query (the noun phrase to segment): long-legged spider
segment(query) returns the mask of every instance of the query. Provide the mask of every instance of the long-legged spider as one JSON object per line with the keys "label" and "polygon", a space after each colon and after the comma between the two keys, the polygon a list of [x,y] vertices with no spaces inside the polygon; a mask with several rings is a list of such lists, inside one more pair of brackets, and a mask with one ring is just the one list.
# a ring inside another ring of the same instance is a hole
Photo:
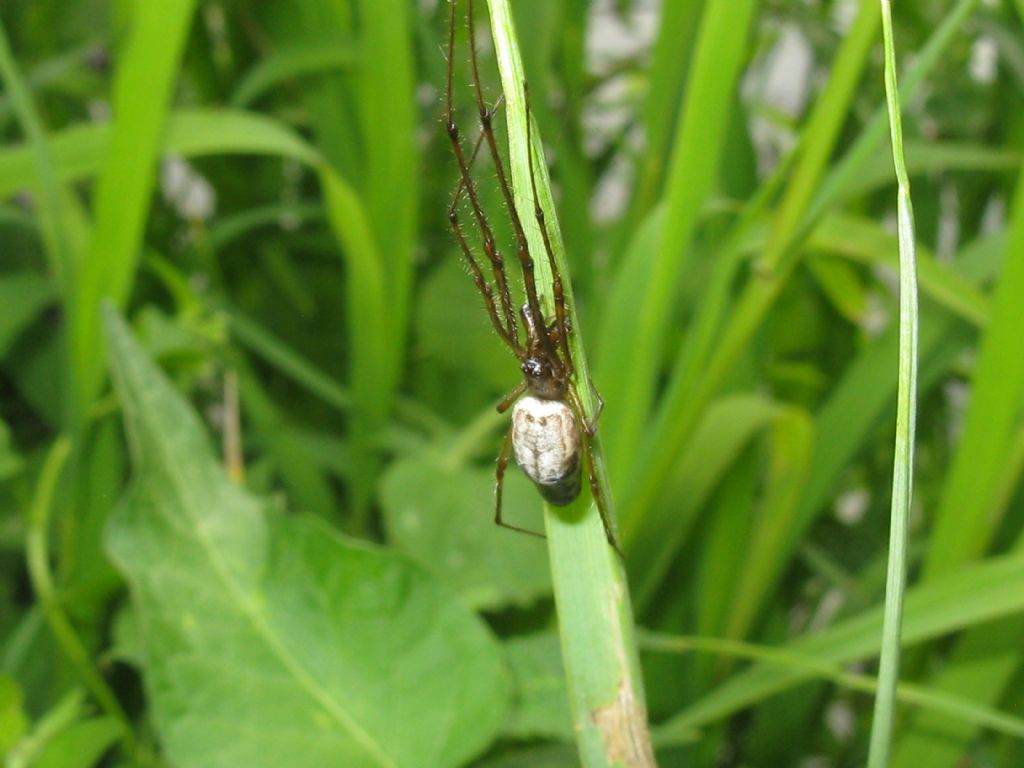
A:
{"label": "long-legged spider", "polygon": [[[510,453],[549,504],[565,507],[577,498],[581,489],[582,464],[586,464],[589,482],[610,545],[621,553],[595,470],[591,443],[600,409],[592,422],[586,419],[573,381],[575,370],[567,339],[571,331],[561,277],[538,196],[534,164],[528,94],[524,83],[527,114],[527,142],[530,148],[530,179],[534,213],[541,232],[551,276],[555,320],[545,321],[535,279],[535,266],[495,137],[492,120],[501,101],[500,97],[492,108],[485,105],[475,44],[473,0],[467,0],[467,29],[473,85],[481,130],[469,154],[465,151],[455,119],[453,81],[456,22],[456,0],[450,0],[445,124],[460,171],[460,179],[448,211],[448,218],[495,330],[519,361],[524,380],[496,406],[500,414],[512,407],[512,420],[497,461],[495,524],[506,528],[543,538],[542,534],[504,522],[502,515],[502,497],[504,476]],[[511,221],[517,257],[522,273],[526,302],[518,311],[521,329],[511,297],[504,261],[470,170],[483,144],[487,145]],[[493,289],[461,225],[458,209],[464,194],[468,199],[494,282]]]}

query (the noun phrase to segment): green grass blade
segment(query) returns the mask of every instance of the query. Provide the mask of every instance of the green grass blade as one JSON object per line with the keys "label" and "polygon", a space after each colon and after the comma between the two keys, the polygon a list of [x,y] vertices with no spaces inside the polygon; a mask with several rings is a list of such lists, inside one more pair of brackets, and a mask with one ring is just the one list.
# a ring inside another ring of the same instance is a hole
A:
{"label": "green grass blade", "polygon": [[281,83],[299,77],[318,74],[323,72],[352,67],[358,60],[357,51],[350,41],[342,39],[333,41],[314,41],[279,49],[253,67],[242,79],[229,100],[230,107],[245,108]]}
{"label": "green grass blade", "polygon": [[[940,672],[927,682],[931,690],[962,699],[978,707],[995,706],[1011,690],[1012,680],[1021,667],[1021,638],[1024,634],[1024,617],[1017,615],[983,625],[968,632],[958,640]],[[926,765],[930,768],[952,768],[962,765],[967,746],[973,743],[981,725],[951,713],[937,712],[921,712],[902,729],[894,747],[891,765],[895,768],[909,768]]]}
{"label": "green grass blade", "polygon": [[[883,105],[873,116],[853,147],[829,173],[809,208],[805,220],[810,227],[828,210],[835,206],[861,178],[866,169],[870,168],[886,133],[887,115]],[[958,4],[948,13],[923,47],[916,54],[913,64],[901,79],[903,83],[902,98],[904,102],[914,97],[924,80],[942,61],[957,33],[982,0],[961,0]]]}
{"label": "green grass blade", "polygon": [[902,125],[897,80],[891,14],[888,0],[881,0],[885,65],[884,69],[886,98],[889,115],[893,156],[898,185],[897,193],[900,276],[899,357],[896,430],[888,569],[879,674],[879,688],[875,703],[868,759],[868,768],[884,768],[889,762],[895,713],[895,702],[899,675],[900,645],[904,593],[906,588],[907,544],[913,483],[913,464],[917,402],[918,319],[914,224],[909,182],[903,152]]}
{"label": "green grass blade", "polygon": [[27,145],[38,183],[31,186],[39,191],[39,208],[42,232],[50,262],[50,270],[67,302],[69,287],[73,283],[76,260],[65,228],[62,197],[53,151],[44,126],[12,54],[4,27],[0,22],[0,76],[4,83],[14,110],[26,136]]}
{"label": "green grass blade", "polygon": [[670,154],[673,129],[678,116],[680,97],[684,92],[685,81],[689,70],[704,3],[700,2],[667,3],[663,5],[650,70],[650,85],[644,109],[644,115],[648,145],[639,174],[632,210],[632,221],[638,215],[645,216],[658,198],[666,170],[664,158]]}
{"label": "green grass blade", "polygon": [[[905,162],[911,179],[933,173],[959,170],[973,172],[996,171],[1014,171],[1020,169],[1021,157],[1020,152],[1004,148],[953,142],[917,142],[905,139]],[[892,171],[890,159],[879,153],[874,155],[860,172],[845,185],[840,199],[856,199],[890,185],[892,181]]]}
{"label": "green grass blade", "polygon": [[[879,688],[879,682],[870,676],[844,671],[840,665],[810,656],[770,647],[713,637],[671,636],[643,633],[639,638],[641,649],[649,651],[675,653],[699,652],[719,655],[777,665],[807,673],[846,689],[875,694]],[[901,703],[919,706],[923,710],[953,716],[976,727],[985,727],[1012,737],[1024,738],[1024,719],[976,704],[966,699],[923,686],[910,684],[900,684],[895,695]],[[658,731],[654,739],[658,744]]]}
{"label": "green grass blade", "polygon": [[[716,182],[730,116],[734,106],[733,94],[741,68],[748,56],[747,40],[756,5],[752,0],[710,0],[706,4],[677,133],[672,150],[664,197],[667,211],[660,237],[652,255],[647,284],[626,303],[611,299],[612,306],[623,306],[624,316],[606,316],[600,340],[601,384],[605,398],[616,405],[605,414],[603,430],[609,439],[608,460],[615,478],[626,475],[650,415],[661,363],[665,334],[680,280],[692,258],[691,241],[701,211]],[[615,376],[604,371],[613,365]]]}
{"label": "green grass blade", "polygon": [[764,482],[765,488],[749,538],[748,545],[737,575],[737,583],[728,608],[727,636],[738,639],[747,636],[766,596],[770,594],[785,560],[779,554],[788,551],[802,493],[805,487],[815,439],[828,440],[826,435],[816,435],[814,422],[804,410],[794,407],[781,408],[772,430],[770,464]]}
{"label": "green grass blade", "polygon": [[66,437],[61,437],[54,442],[45,460],[29,514],[29,530],[27,535],[26,556],[31,583],[58,644],[90,692],[103,709],[117,722],[125,748],[130,755],[134,749],[134,733],[124,710],[113,691],[97,670],[90,655],[62,603],[50,564],[49,534],[52,523],[51,514],[62,473],[72,449],[72,442]]}
{"label": "green grass blade", "polygon": [[[846,115],[875,36],[877,9],[872,0],[862,0],[861,12],[835,58],[830,79],[810,118],[796,161],[797,165],[787,177],[788,185],[761,262],[768,273],[749,283],[736,305],[709,361],[699,369],[701,375],[692,381],[687,378],[666,393],[661,411],[672,415],[667,430],[672,444],[655,446],[650,452],[661,457],[674,455],[685,442],[700,413],[715,394],[772,305],[793,266],[790,252],[800,219],[811,198],[834,147],[841,121]],[[647,511],[659,487],[664,484],[669,468],[663,458],[639,464],[630,484],[626,521]],[[694,152],[708,153],[706,146],[698,146]],[[734,11],[728,3],[723,12],[729,15]],[[735,31],[736,21],[731,17],[727,21]],[[714,57],[710,67],[721,66]],[[670,277],[660,276],[663,283],[669,282]]]}
{"label": "green grass blade", "polygon": [[[586,492],[571,506],[557,510],[547,507],[545,516],[563,656],[578,745],[583,764],[589,767],[618,764],[653,765],[639,663],[634,641],[629,592],[622,563],[606,541],[599,514]],[[531,201],[530,165],[534,158],[544,158],[540,137],[533,133],[533,147],[529,147],[523,70],[508,0],[489,0],[491,24],[506,107],[511,172],[516,206],[524,225],[536,265],[537,283],[547,312],[554,306],[547,260],[536,256],[546,252]],[[594,399],[586,383],[590,378],[579,325],[576,320],[568,270],[545,162],[534,162],[540,205],[544,211],[555,255],[563,280],[574,330],[569,342],[576,370],[577,389],[588,417],[596,412]],[[612,515],[614,513],[597,436],[593,442],[595,467]]]}
{"label": "green grass blade", "polygon": [[992,300],[992,316],[981,343],[972,381],[972,397],[967,413],[963,433],[934,522],[924,575],[930,577],[959,567],[965,562],[983,554],[999,522],[988,515],[996,495],[1024,395],[1024,335],[1020,331],[1020,298],[1024,293],[1024,177],[1023,173],[1017,182],[1008,244],[1000,278]]}
{"label": "green grass blade", "polygon": [[[381,373],[391,370],[390,378],[396,377],[396,351],[405,348],[394,340],[395,329],[387,323],[366,322],[367,318],[386,317],[387,298],[393,295],[392,283],[386,277],[389,273],[362,198],[313,147],[277,120],[244,112],[225,110],[201,110],[175,112],[167,124],[167,136],[163,149],[191,157],[222,154],[254,154],[288,157],[308,166],[319,174],[324,196],[326,217],[340,245],[348,269],[346,310],[349,327],[360,331],[353,333],[350,351],[350,388],[361,417],[373,417],[379,423],[389,408],[381,389]],[[70,128],[56,136],[53,145],[63,182],[84,179],[99,172],[108,150],[113,151],[116,137],[106,125]],[[0,195],[33,184],[37,173],[28,147],[18,147],[0,153]],[[373,479],[363,475],[365,483]]]}
{"label": "green grass blade", "polygon": [[[1024,288],[1024,174],[1018,180],[1002,270],[993,300],[992,318],[980,344],[980,351],[972,380],[973,391],[959,448],[942,496],[925,565],[925,578],[956,572],[985,550],[1006,510],[1007,486],[1013,487],[1018,466],[1020,402],[1024,394],[1024,342],[1020,335],[1019,298]],[[932,681],[937,688],[981,702],[996,703],[1024,659],[1019,649],[1021,622],[1010,620],[967,634],[952,651],[946,668]],[[928,718],[914,723],[896,749],[894,766],[914,766],[923,758],[936,765],[954,765],[971,734],[965,725],[945,718]],[[1016,551],[1024,551],[1024,540],[1017,541]]]}
{"label": "green grass blade", "polygon": [[[417,223],[420,176],[416,153],[417,110],[413,66],[411,6],[403,0],[364,0],[354,4],[360,18],[360,48],[373,54],[363,57],[358,75],[358,108],[362,126],[363,175],[360,181],[362,201],[376,246],[381,281],[379,300],[384,304],[371,314],[350,314],[349,327],[357,339],[367,326],[381,325],[381,332],[359,342],[364,352],[353,371],[353,390],[361,404],[352,426],[358,462],[366,464],[356,472],[353,496],[357,529],[366,525],[378,466],[369,445],[372,434],[381,428],[394,405],[406,356],[406,342]],[[372,368],[361,368],[371,357],[375,360]],[[350,301],[363,301],[354,291],[349,296]]]}
{"label": "green grass blade", "polygon": [[[898,239],[877,222],[855,215],[837,213],[825,217],[809,239],[808,247],[826,252],[838,254],[857,262],[898,267]],[[948,264],[937,260],[927,248],[918,243],[915,247],[919,285],[922,293],[976,326],[984,326],[988,322],[991,310],[988,296]]]}
{"label": "green grass blade", "polygon": [[130,293],[141,247],[164,129],[187,32],[191,25],[196,0],[167,0],[159,3],[142,3],[135,6],[134,27],[119,61],[113,95],[114,120],[110,146],[95,194],[95,229],[88,259],[83,263],[71,313],[72,364],[77,376],[74,407],[77,420],[83,418],[104,377],[100,305],[106,296],[122,307]]}
{"label": "green grass blade", "polygon": [[758,396],[735,395],[721,398],[709,406],[686,449],[677,460],[673,480],[664,490],[661,502],[673,514],[649,518],[648,524],[638,529],[635,538],[627,540],[629,570],[635,574],[634,597],[639,615],[644,616],[673,561],[685,547],[687,535],[696,522],[699,513],[727,472],[755,436],[769,427],[781,414],[779,405]]}
{"label": "green grass blade", "polygon": [[[181,110],[170,114],[166,127],[166,135],[161,150],[191,157],[240,154],[278,156],[287,157],[314,168],[324,162],[318,151],[280,121],[253,113],[228,110]],[[90,124],[74,126],[54,134],[51,143],[59,180],[64,183],[86,180],[99,174],[112,147],[113,131],[109,124]],[[39,182],[38,170],[33,161],[31,146],[20,145],[0,150],[0,197],[6,197],[24,188],[30,188]]]}
{"label": "green grass blade", "polygon": [[836,144],[839,132],[847,117],[847,113],[877,33],[879,6],[872,0],[861,0],[859,14],[843,41],[842,46],[836,57],[827,87],[815,104],[814,110],[804,131],[800,157],[780,206],[766,251],[761,261],[764,268],[778,272],[793,244],[793,240],[810,202],[818,188]]}
{"label": "green grass blade", "polygon": [[[995,558],[909,589],[905,600],[903,645],[911,645],[1024,610],[1024,557],[1016,556]],[[661,733],[687,734],[694,728],[715,722],[813,677],[805,673],[761,664],[757,664],[731,678],[683,712],[671,718]],[[783,648],[790,652],[809,655],[832,664],[843,664],[870,657],[879,652],[883,613],[882,608],[875,608],[821,632],[794,640]]]}
{"label": "green grass blade", "polygon": [[260,357],[343,414],[352,406],[352,396],[328,375],[316,367],[292,348],[262,327],[257,322],[237,311],[230,311],[228,319],[234,336],[243,344]]}

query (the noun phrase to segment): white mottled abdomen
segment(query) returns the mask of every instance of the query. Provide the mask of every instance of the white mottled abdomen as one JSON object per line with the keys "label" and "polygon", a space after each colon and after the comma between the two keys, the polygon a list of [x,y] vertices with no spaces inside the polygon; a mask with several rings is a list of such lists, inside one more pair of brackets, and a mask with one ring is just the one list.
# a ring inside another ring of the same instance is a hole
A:
{"label": "white mottled abdomen", "polygon": [[564,402],[525,396],[516,402],[512,415],[512,444],[516,462],[524,472],[538,487],[544,497],[553,504],[564,505],[574,500],[580,491],[580,437],[575,418],[570,407]]}

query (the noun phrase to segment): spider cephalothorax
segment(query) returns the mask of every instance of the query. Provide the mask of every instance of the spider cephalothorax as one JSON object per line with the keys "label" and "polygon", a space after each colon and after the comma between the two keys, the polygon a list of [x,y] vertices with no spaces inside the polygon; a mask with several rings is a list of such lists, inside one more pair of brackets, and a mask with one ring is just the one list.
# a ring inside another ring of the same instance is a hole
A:
{"label": "spider cephalothorax", "polygon": [[[492,107],[485,106],[474,39],[473,0],[467,0],[467,25],[473,86],[481,130],[469,153],[463,145],[455,119],[453,81],[456,22],[456,0],[450,2],[445,126],[459,167],[460,180],[448,212],[449,220],[494,328],[519,361],[524,380],[497,406],[500,413],[513,407],[512,422],[497,462],[495,522],[499,525],[533,535],[542,535],[505,523],[502,519],[503,479],[510,453],[549,503],[563,507],[576,499],[581,490],[582,467],[586,464],[590,484],[610,545],[619,550],[594,469],[590,438],[596,426],[585,419],[573,382],[575,371],[568,341],[571,328],[560,274],[538,197],[534,161],[531,157],[530,178],[534,213],[543,238],[545,255],[552,278],[553,318],[549,321],[544,317],[535,277],[535,267],[498,148],[492,121],[501,99]],[[526,301],[517,314],[512,302],[505,263],[482,205],[470,168],[486,143],[511,222],[517,258],[521,270]],[[464,195],[468,200],[490,274],[488,278],[463,229],[458,210]],[[531,122],[528,95],[523,88],[527,106],[527,143],[532,153]]]}

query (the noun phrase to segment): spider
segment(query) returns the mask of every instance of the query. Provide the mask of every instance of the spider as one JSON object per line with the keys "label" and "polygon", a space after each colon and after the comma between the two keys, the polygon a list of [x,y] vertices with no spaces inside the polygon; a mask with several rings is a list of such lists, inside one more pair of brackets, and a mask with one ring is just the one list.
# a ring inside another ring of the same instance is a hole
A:
{"label": "spider", "polygon": [[[535,266],[495,137],[493,119],[503,99],[499,98],[491,108],[485,105],[475,44],[473,0],[467,0],[466,21],[473,87],[481,130],[468,154],[463,144],[455,118],[453,83],[457,0],[450,0],[445,123],[461,177],[448,210],[449,221],[495,331],[519,361],[523,379],[496,407],[501,414],[512,408],[511,422],[497,460],[495,522],[500,527],[543,538],[543,534],[507,523],[502,518],[503,481],[510,454],[549,504],[565,507],[576,499],[581,491],[582,464],[586,464],[589,482],[610,546],[621,553],[595,471],[591,444],[603,402],[595,390],[599,405],[593,421],[586,420],[574,383],[575,367],[567,344],[571,327],[560,273],[539,199],[535,174],[528,91],[524,83],[532,200],[552,277],[554,320],[548,321],[543,314],[535,277]],[[517,258],[522,274],[526,302],[516,311],[512,301],[505,264],[470,170],[485,143],[489,152],[512,224]],[[459,204],[467,196],[493,280],[493,288],[472,248],[459,217]]]}

